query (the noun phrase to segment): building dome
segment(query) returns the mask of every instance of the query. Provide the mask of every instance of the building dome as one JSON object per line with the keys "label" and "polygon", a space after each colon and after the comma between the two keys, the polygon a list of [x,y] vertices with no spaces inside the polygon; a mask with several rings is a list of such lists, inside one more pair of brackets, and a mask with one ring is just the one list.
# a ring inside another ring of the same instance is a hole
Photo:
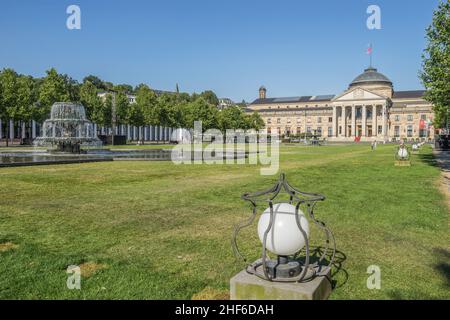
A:
{"label": "building dome", "polygon": [[267,89],[263,86],[262,85],[259,89],[261,92],[261,90],[265,90]]}
{"label": "building dome", "polygon": [[360,86],[371,85],[386,85],[392,87],[392,83],[391,80],[381,73],[377,72],[377,69],[372,67],[368,67],[370,68],[365,69],[363,73],[358,76],[351,82],[350,87]]}

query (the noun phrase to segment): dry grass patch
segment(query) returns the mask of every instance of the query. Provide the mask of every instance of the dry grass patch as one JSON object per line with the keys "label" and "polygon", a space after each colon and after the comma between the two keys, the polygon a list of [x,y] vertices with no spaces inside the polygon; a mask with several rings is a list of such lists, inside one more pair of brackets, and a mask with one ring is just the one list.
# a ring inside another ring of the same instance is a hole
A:
{"label": "dry grass patch", "polygon": [[107,265],[103,264],[99,264],[92,262],[88,262],[84,263],[79,266],[81,271],[81,275],[86,278],[92,276],[96,271],[101,270],[107,268]]}
{"label": "dry grass patch", "polygon": [[206,287],[201,291],[197,293],[192,296],[191,300],[229,300],[230,296],[229,291],[225,290],[220,290],[209,287]]}
{"label": "dry grass patch", "polygon": [[1,243],[0,246],[0,252],[4,252],[18,248],[18,245],[15,244],[11,242],[7,242],[5,243]]}

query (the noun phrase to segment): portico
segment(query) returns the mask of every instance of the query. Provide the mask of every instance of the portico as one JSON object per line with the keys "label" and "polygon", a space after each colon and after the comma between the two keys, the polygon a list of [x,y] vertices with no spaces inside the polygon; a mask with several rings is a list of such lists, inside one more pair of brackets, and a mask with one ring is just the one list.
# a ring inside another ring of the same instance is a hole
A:
{"label": "portico", "polygon": [[[333,103],[333,117],[332,122],[333,134],[330,138],[334,140],[354,141],[356,137],[362,141],[378,139],[382,140],[386,138],[388,130],[388,123],[387,119],[389,103],[388,99],[370,100],[352,100],[350,104],[338,98]],[[367,95],[371,94],[369,91]]]}

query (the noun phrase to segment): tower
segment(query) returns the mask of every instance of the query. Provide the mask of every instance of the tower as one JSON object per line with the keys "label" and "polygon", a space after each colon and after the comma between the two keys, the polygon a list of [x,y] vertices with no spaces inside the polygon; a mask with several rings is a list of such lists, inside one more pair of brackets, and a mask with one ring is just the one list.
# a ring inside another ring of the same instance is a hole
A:
{"label": "tower", "polygon": [[259,99],[266,99],[266,88],[263,86],[262,85],[259,89]]}

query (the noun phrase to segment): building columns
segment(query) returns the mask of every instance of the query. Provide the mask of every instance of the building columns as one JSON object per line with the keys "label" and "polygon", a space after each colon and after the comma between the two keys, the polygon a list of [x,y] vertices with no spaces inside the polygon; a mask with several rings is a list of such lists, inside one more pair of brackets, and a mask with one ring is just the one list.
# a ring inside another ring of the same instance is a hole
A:
{"label": "building columns", "polygon": [[354,137],[356,136],[356,109],[355,105],[352,105],[352,110],[351,108],[352,114],[351,131],[350,137]]}
{"label": "building columns", "polygon": [[377,137],[378,133],[377,118],[377,106],[375,105],[373,105],[372,110],[372,136]]}
{"label": "building columns", "polygon": [[386,138],[387,126],[386,119],[387,121],[387,108],[386,104],[383,104],[382,109],[382,135],[384,140]]}
{"label": "building columns", "polygon": [[15,133],[14,122],[13,120],[9,120],[10,131],[9,132],[9,137],[11,141],[14,139]]}
{"label": "building columns", "polygon": [[341,137],[346,137],[346,110],[345,106],[342,106],[341,109]]}
{"label": "building columns", "polygon": [[332,127],[332,135],[333,137],[337,137],[338,136],[337,125],[337,107],[335,106],[333,106]]}
{"label": "building columns", "polygon": [[36,121],[32,120],[31,121],[31,139],[37,138],[36,137]]}
{"label": "building columns", "polygon": [[362,131],[361,135],[362,137],[366,137],[367,132],[366,128],[367,114],[366,105],[363,105],[362,108]]}

